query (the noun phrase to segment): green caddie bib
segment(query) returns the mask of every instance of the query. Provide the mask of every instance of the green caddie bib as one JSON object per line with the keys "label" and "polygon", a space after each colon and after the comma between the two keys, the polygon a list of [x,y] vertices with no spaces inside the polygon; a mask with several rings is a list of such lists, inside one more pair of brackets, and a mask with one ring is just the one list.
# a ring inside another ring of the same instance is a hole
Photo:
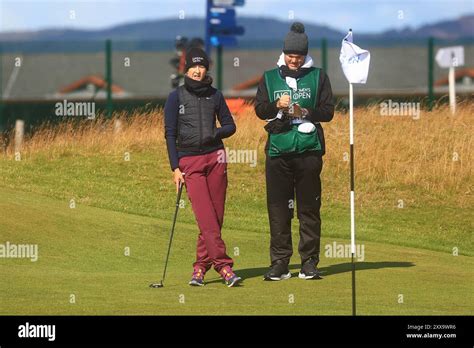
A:
{"label": "green caddie bib", "polygon": [[[290,95],[291,103],[296,103],[303,108],[315,108],[317,101],[317,95],[319,80],[320,69],[312,67],[310,72],[301,78],[297,80],[297,90],[295,91],[287,85],[285,79],[281,77],[278,68],[273,69],[265,72],[264,76],[270,102],[274,101],[286,94]],[[316,128],[312,133],[302,133],[297,131],[298,125],[292,125],[292,129],[283,133],[273,134],[269,134],[269,142],[268,153],[270,157],[276,157],[284,154],[301,153],[308,151],[312,151],[321,150],[321,145]]]}

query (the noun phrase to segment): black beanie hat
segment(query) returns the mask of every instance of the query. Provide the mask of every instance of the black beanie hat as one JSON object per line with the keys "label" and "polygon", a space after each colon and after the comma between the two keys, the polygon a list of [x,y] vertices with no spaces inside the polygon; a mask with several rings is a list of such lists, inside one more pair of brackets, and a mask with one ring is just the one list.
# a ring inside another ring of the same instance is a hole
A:
{"label": "black beanie hat", "polygon": [[195,65],[201,65],[205,66],[208,71],[209,69],[209,61],[207,55],[203,49],[196,47],[192,47],[186,54],[185,63],[185,67],[186,71],[191,67]]}
{"label": "black beanie hat", "polygon": [[283,53],[288,54],[297,54],[306,56],[308,52],[308,38],[305,32],[305,28],[303,24],[299,22],[294,22],[291,27],[291,31],[287,35],[284,41]]}

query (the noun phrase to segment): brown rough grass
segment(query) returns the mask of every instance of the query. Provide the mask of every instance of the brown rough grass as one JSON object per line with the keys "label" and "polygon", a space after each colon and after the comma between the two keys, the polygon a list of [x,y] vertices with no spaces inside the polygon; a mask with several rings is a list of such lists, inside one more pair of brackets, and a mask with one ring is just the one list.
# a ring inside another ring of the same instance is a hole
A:
{"label": "brown rough grass", "polygon": [[[370,195],[383,195],[385,189],[410,190],[422,190],[441,195],[456,195],[460,205],[472,204],[474,156],[473,151],[473,125],[474,103],[458,105],[456,116],[451,115],[448,107],[438,107],[432,111],[421,110],[420,118],[416,120],[408,116],[381,116],[379,106],[355,108],[355,145],[356,177],[358,192],[370,200]],[[130,114],[118,113],[110,120],[99,117],[94,120],[84,120],[80,122],[65,122],[55,127],[45,125],[24,141],[21,152],[23,159],[41,153],[51,158],[70,153],[86,156],[91,153],[108,155],[126,150],[143,151],[150,148],[163,154],[162,158],[167,158],[164,137],[162,109],[158,108],[149,111]],[[327,148],[323,178],[332,185],[348,185],[349,120],[347,114],[337,112],[332,122],[324,124]],[[266,134],[263,128],[264,122],[258,119],[252,111],[236,116],[237,133],[225,142],[228,148],[258,150],[258,173],[263,173],[264,159],[263,149],[266,141]],[[122,124],[120,131],[113,130],[116,120],[120,120]],[[13,156],[13,146],[9,146],[7,154]],[[335,189],[334,196],[339,195]]]}

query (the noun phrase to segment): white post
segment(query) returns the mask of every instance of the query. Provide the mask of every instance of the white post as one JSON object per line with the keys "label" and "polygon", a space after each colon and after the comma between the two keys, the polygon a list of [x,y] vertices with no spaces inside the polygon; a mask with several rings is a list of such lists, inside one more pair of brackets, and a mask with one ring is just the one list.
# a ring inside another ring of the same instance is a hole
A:
{"label": "white post", "polygon": [[352,315],[355,316],[356,314],[356,292],[355,269],[355,265],[354,261],[355,253],[355,182],[354,178],[355,174],[354,165],[354,136],[353,103],[353,86],[350,82],[349,92],[350,114],[350,190],[351,188],[350,197],[350,210],[351,232],[351,253],[352,275]]}
{"label": "white post", "polygon": [[350,82],[349,96],[350,102],[349,100],[350,106],[350,168],[351,182],[350,189],[351,187],[350,200],[350,208],[351,230],[351,253],[355,255],[355,219],[354,184],[354,155],[353,151],[354,143],[354,133],[353,102],[353,86]]}
{"label": "white post", "polygon": [[17,119],[15,125],[15,145],[14,143],[15,155],[16,155],[20,153],[24,135],[24,122],[25,121]]}
{"label": "white post", "polygon": [[456,103],[455,84],[455,68],[456,67],[453,66],[449,67],[449,73],[448,77],[449,83],[449,97],[451,113],[455,115]]}
{"label": "white post", "polygon": [[117,134],[121,132],[122,128],[122,123],[120,119],[115,119],[114,124],[114,134]]}

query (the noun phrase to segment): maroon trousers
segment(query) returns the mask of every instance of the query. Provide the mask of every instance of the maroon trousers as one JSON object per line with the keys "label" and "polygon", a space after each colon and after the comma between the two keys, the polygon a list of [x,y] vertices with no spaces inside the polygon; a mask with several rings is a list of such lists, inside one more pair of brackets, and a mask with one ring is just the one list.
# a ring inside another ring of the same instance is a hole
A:
{"label": "maroon trousers", "polygon": [[222,273],[221,270],[233,267],[233,261],[226,253],[226,249],[225,244],[221,237],[221,229],[223,224],[225,200],[227,185],[227,164],[225,158],[225,150],[217,150],[208,154],[182,157],[179,161],[179,167],[181,172],[185,173],[185,181],[188,196],[191,202],[192,206],[200,232],[197,242],[197,254],[194,268],[198,267],[207,272],[213,265],[217,272]]}

